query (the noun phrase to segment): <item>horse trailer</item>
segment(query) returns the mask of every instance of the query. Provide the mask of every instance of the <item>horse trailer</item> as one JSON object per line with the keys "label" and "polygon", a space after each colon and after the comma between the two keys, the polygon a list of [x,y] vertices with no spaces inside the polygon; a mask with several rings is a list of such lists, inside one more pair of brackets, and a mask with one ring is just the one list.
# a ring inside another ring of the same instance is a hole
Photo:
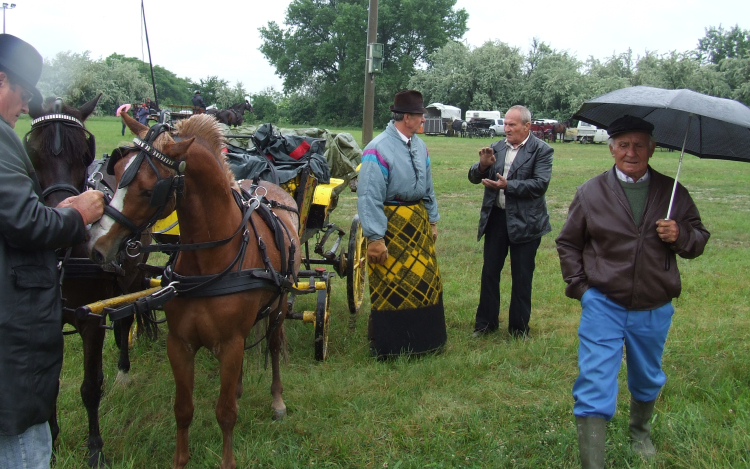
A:
{"label": "horse trailer", "polygon": [[452,132],[451,124],[456,119],[460,120],[461,116],[461,112],[460,108],[439,103],[432,103],[426,107],[427,113],[424,114],[425,122],[422,127],[422,133],[426,135],[447,135]]}

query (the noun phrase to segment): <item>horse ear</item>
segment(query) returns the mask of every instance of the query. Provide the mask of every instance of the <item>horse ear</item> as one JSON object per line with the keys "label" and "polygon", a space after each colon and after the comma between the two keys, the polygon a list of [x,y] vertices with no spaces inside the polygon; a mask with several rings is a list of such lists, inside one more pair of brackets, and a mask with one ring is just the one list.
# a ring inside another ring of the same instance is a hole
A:
{"label": "horse ear", "polygon": [[188,152],[189,147],[195,142],[195,137],[192,137],[189,139],[178,142],[171,142],[166,145],[162,152],[166,155],[175,159],[183,155]]}
{"label": "horse ear", "polygon": [[127,112],[121,112],[121,118],[128,128],[136,135],[140,135],[145,132],[148,131],[149,127],[140,123],[136,120],[128,115]]}
{"label": "horse ear", "polygon": [[43,114],[43,102],[34,99],[29,102],[29,116],[33,119],[35,119]]}
{"label": "horse ear", "polygon": [[102,95],[101,93],[93,99],[88,102],[84,104],[78,109],[81,114],[84,121],[92,114],[95,109],[98,102]]}

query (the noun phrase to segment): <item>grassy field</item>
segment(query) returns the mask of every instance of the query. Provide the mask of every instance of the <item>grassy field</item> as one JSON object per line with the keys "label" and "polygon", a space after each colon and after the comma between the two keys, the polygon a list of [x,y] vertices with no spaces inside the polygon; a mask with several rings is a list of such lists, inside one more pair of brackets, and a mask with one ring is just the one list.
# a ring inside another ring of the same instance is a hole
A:
{"label": "grassy field", "polygon": [[[577,334],[580,305],[566,297],[554,243],[577,185],[613,165],[606,145],[555,144],[553,176],[547,196],[553,231],[543,238],[537,257],[530,340],[515,340],[502,330],[506,323],[510,284],[507,266],[501,284],[501,332],[479,339],[470,338],[479,291],[482,245],[475,241],[482,187],[469,184],[466,175],[480,148],[492,140],[427,137],[440,212],[438,252],[444,287],[448,340],[446,351],[438,356],[380,362],[369,357],[366,336],[368,303],[355,318],[347,312],[345,279],[334,279],[329,359],[323,363],[313,360],[313,328],[300,322],[287,321],[290,357],[281,370],[289,416],[282,422],[271,422],[270,376],[257,352],[248,352],[234,446],[238,467],[418,468],[540,468],[577,467],[578,459],[570,390],[577,373]],[[659,454],[653,464],[644,464],[629,452],[627,425],[628,394],[623,363],[617,413],[607,428],[607,467],[711,468],[750,467],[750,296],[750,167],[740,163],[700,159],[687,155],[680,178],[691,193],[712,236],[702,258],[678,262],[684,285],[662,363],[669,379],[656,405],[652,435]],[[112,337],[105,344],[105,393],[101,405],[101,423],[106,453],[115,468],[170,468],[176,430],[172,410],[174,388],[162,333],[157,341],[138,340],[132,353],[131,383],[126,387],[115,385],[117,353]],[[81,342],[76,336],[67,337],[62,380],[57,468],[79,468],[85,464],[86,416],[78,391],[82,375]],[[220,462],[221,434],[213,414],[219,387],[217,361],[203,349],[196,364],[196,413],[191,429],[191,468],[213,468]],[[112,149],[121,141],[119,120],[94,117],[87,125],[97,138],[98,154]],[[346,190],[331,219],[347,231],[356,210],[356,195]],[[676,173],[678,153],[656,151],[651,166],[671,176]],[[296,310],[313,309],[314,297],[299,298]],[[16,130],[22,135],[28,128],[28,120],[20,120]],[[361,131],[344,129],[359,140]]]}

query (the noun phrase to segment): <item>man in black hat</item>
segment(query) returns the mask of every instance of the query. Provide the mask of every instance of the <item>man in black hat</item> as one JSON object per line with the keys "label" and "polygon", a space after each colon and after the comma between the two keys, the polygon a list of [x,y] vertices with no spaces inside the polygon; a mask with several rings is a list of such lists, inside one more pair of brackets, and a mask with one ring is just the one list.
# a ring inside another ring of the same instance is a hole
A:
{"label": "man in black hat", "polygon": [[468,179],[473,184],[483,184],[484,191],[477,236],[478,242],[484,235],[484,249],[480,296],[476,312],[473,336],[478,338],[499,329],[500,295],[499,283],[506,258],[510,253],[510,261],[512,285],[508,316],[508,332],[514,337],[526,337],[530,330],[529,324],[531,313],[532,285],[536,254],[542,237],[551,231],[545,196],[551,178],[554,149],[531,133],[531,113],[526,107],[518,105],[509,108],[504,120],[505,138],[479,150],[479,161],[472,165],[468,173]]}
{"label": "man in black hat", "polygon": [[370,347],[374,356],[384,357],[406,354],[418,354],[441,350],[446,340],[446,333],[442,295],[442,284],[437,263],[434,245],[437,235],[438,208],[432,181],[430,163],[426,145],[416,134],[425,120],[422,94],[414,90],[406,90],[396,94],[391,110],[393,118],[384,131],[372,140],[364,150],[358,178],[358,210],[364,236],[368,239],[369,282],[371,297],[371,311],[369,329]]}
{"label": "man in black hat", "polygon": [[61,313],[60,282],[55,249],[79,243],[85,239],[85,226],[101,218],[104,206],[103,195],[100,191],[89,191],[61,202],[57,208],[45,207],[42,192],[31,162],[13,129],[19,116],[28,112],[30,99],[41,103],[42,97],[36,87],[42,68],[42,57],[31,45],[11,35],[1,34],[0,39],[0,273],[0,399],[0,468],[49,468],[52,443],[48,421],[52,414],[62,362],[63,340],[61,329]]}
{"label": "man in black hat", "polygon": [[680,295],[681,284],[675,256],[691,259],[701,255],[710,235],[701,222],[700,215],[687,190],[678,184],[670,221],[661,218],[667,213],[674,180],[653,170],[648,163],[654,152],[653,125],[639,117],[625,116],[614,121],[608,129],[610,151],[615,161],[613,169],[589,180],[579,187],[569,209],[568,217],[556,241],[567,296],[581,301],[582,312],[579,330],[579,375],[573,387],[574,407],[581,460],[584,468],[603,468],[606,423],[615,413],[618,386],[617,377],[622,361],[623,345],[627,350],[628,387],[631,394],[629,430],[632,450],[646,458],[653,457],[655,450],[650,438],[650,423],[656,399],[667,379],[660,362],[674,311],[672,300]]}

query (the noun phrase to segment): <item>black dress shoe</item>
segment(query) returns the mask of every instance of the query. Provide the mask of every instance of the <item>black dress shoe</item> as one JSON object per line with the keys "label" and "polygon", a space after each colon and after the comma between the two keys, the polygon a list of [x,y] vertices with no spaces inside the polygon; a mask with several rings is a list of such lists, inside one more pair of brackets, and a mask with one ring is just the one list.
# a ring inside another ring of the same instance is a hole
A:
{"label": "black dress shoe", "polygon": [[485,327],[486,328],[478,329],[474,330],[472,334],[473,339],[474,338],[479,338],[485,335],[487,335],[496,331],[497,331],[497,328]]}

